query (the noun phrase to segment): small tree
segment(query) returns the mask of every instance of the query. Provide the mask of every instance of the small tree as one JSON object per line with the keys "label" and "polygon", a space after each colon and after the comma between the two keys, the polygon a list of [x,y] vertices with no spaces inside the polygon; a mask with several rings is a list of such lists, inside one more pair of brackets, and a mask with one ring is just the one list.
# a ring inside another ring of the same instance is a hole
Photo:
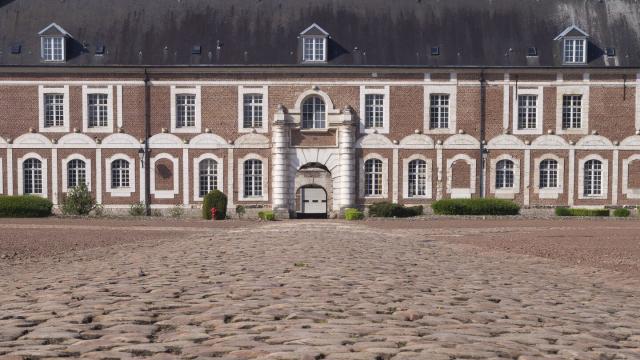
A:
{"label": "small tree", "polygon": [[203,219],[211,220],[211,209],[216,207],[216,220],[222,220],[226,219],[227,203],[227,196],[222,192],[218,190],[214,190],[206,195],[203,200],[203,208],[202,206],[203,214]]}
{"label": "small tree", "polygon": [[62,213],[66,215],[88,215],[95,207],[95,200],[84,183],[70,189],[66,195],[62,198],[61,209]]}
{"label": "small tree", "polygon": [[246,212],[246,210],[244,206],[242,205],[237,205],[236,208],[236,213],[241,220],[244,216]]}

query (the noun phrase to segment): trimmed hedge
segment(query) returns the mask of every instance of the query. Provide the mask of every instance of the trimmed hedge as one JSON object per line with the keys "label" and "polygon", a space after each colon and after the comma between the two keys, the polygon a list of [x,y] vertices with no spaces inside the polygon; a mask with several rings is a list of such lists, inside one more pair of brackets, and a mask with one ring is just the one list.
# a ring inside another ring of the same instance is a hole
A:
{"label": "trimmed hedge", "polygon": [[397,204],[388,202],[377,202],[370,205],[369,210],[369,215],[373,217],[393,217],[402,218],[418,216],[423,214],[423,206],[419,206],[407,207]]}
{"label": "trimmed hedge", "polygon": [[268,221],[275,221],[275,215],[273,211],[260,211],[258,214],[258,216],[261,220]]}
{"label": "trimmed hedge", "polygon": [[628,209],[624,208],[619,208],[614,210],[613,215],[616,217],[629,217],[631,213]]}
{"label": "trimmed hedge", "polygon": [[37,196],[29,195],[22,196],[0,196],[0,217],[46,217],[51,215],[53,206],[52,202],[48,199]]}
{"label": "trimmed hedge", "polygon": [[574,216],[597,217],[606,217],[611,215],[608,209],[595,209],[575,208],[557,207],[555,210],[555,214],[558,216]]}
{"label": "trimmed hedge", "polygon": [[364,217],[364,213],[361,211],[357,209],[351,208],[346,208],[344,212],[344,216],[346,220],[362,220]]}
{"label": "trimmed hedge", "polygon": [[216,208],[216,220],[222,220],[226,219],[227,205],[227,196],[222,192],[218,190],[213,190],[204,196],[202,209],[203,213],[202,212],[203,219],[210,220],[212,219],[211,212],[211,208]]}
{"label": "trimmed hedge", "polygon": [[432,208],[435,214],[442,215],[518,215],[520,210],[520,206],[512,201],[502,199],[488,198],[480,198],[476,199],[446,199],[434,202]]}

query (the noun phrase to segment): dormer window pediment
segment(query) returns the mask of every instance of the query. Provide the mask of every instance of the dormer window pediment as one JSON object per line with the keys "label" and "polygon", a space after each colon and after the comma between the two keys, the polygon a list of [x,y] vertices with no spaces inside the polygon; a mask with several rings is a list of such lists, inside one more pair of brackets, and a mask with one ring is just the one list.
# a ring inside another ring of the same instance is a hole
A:
{"label": "dormer window pediment", "polygon": [[578,65],[587,63],[588,55],[588,42],[589,34],[578,27],[574,25],[572,25],[559,34],[554,40],[558,41],[562,41],[563,64],[568,65]]}
{"label": "dormer window pediment", "polygon": [[327,62],[328,43],[329,33],[327,32],[318,25],[314,23],[306,29],[300,33],[302,53],[302,62],[307,63],[316,63]]}
{"label": "dormer window pediment", "polygon": [[52,23],[38,33],[41,39],[41,59],[46,62],[64,62],[66,59],[66,50],[67,40],[71,37],[70,34],[61,27],[55,23]]}

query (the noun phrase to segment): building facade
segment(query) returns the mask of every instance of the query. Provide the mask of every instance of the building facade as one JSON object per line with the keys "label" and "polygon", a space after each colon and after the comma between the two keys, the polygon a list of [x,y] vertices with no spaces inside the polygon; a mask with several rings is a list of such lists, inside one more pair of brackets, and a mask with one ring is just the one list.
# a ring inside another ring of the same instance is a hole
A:
{"label": "building facade", "polygon": [[[384,12],[386,4],[377,1],[317,2],[305,9],[285,0],[283,13],[302,12],[295,20],[284,20],[271,3],[254,10],[250,2],[214,1],[220,8],[210,9],[205,1],[177,2],[159,1],[156,14],[125,1],[114,15],[97,3],[82,11],[108,18],[93,22],[64,14],[80,1],[68,1],[55,6],[40,0],[16,0],[0,7],[0,166],[0,193],[45,195],[57,205],[68,190],[83,182],[105,208],[126,208],[138,201],[156,208],[199,208],[203,195],[217,188],[228,195],[230,207],[272,208],[282,216],[327,213],[384,200],[404,204],[427,204],[443,198],[493,197],[511,199],[526,207],[571,206],[636,206],[640,198],[640,66],[638,43],[640,11],[631,1],[618,0],[577,6],[583,2],[566,0],[542,5],[555,8],[531,13],[538,1],[484,2],[484,9],[461,1],[450,3],[400,1],[387,15],[397,21],[378,22],[387,35],[369,27],[376,19],[365,19],[366,10]],[[22,22],[19,15],[38,4],[51,9]],[[199,35],[190,27],[195,23],[215,29],[216,35]],[[254,28],[245,35],[224,19]],[[594,21],[592,11],[611,19],[607,25]],[[286,25],[264,24],[254,12]],[[512,24],[506,17],[528,19],[524,24]],[[417,45],[397,44],[397,40],[421,42]],[[456,19],[454,25],[442,25],[442,19]]]}

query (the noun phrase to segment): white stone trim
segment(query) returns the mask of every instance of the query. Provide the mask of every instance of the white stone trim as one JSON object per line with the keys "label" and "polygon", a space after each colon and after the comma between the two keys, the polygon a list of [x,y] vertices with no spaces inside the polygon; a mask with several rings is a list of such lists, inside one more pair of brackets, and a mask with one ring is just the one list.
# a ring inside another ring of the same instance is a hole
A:
{"label": "white stone trim", "polygon": [[188,207],[189,203],[189,149],[185,146],[182,151],[182,175],[183,185],[182,183],[183,189],[183,205]]}
{"label": "white stone trim", "polygon": [[58,205],[58,149],[54,146],[51,150],[51,167],[52,165],[51,174],[51,186],[52,190],[51,193],[52,201],[53,205]]}
{"label": "white stone trim", "polygon": [[[601,156],[597,154],[592,154],[579,159],[578,186],[578,199],[608,199],[608,193],[609,173],[608,169],[609,161]],[[585,163],[590,160],[598,160],[602,162],[602,183],[601,181],[602,189],[602,195],[594,196],[584,196],[584,167]]]}
{"label": "white stone trim", "polygon": [[[100,88],[83,85],[82,88],[82,110],[83,132],[88,133],[109,133],[113,132],[113,87],[111,86]],[[88,94],[107,94],[107,126],[103,127],[96,127],[90,128],[88,125]]]}
{"label": "white stone trim", "polygon": [[[359,122],[360,134],[369,134],[374,133],[387,134],[389,133],[390,119],[390,87],[387,85],[382,88],[375,88],[363,86],[360,86],[360,101]],[[380,128],[375,127],[366,129],[365,124],[366,95],[384,95],[383,112],[383,126]]]}
{"label": "white stone trim", "polygon": [[575,151],[574,147],[569,150],[569,168],[568,201],[569,206],[574,206],[575,192]]}
{"label": "white stone trim", "polygon": [[[432,199],[432,160],[423,155],[419,154],[415,154],[403,159],[403,199],[407,200],[411,200]],[[426,165],[426,187],[424,196],[418,196],[408,197],[408,176],[409,175],[408,168],[409,163],[414,160],[421,160],[425,161]]]}
{"label": "white stone trim", "polygon": [[234,199],[234,190],[233,192],[234,186],[234,150],[230,147],[227,151],[227,164],[228,168],[227,175],[227,187],[228,207],[232,209],[235,204]]}
{"label": "white stone trim", "polygon": [[[520,160],[516,158],[510,154],[503,154],[490,159],[490,165],[489,169],[490,175],[490,192],[494,194],[498,198],[503,198],[514,199],[516,194],[520,193]],[[513,187],[509,188],[505,188],[499,189],[496,188],[496,177],[497,163],[502,160],[508,160],[512,161],[514,166],[513,170],[514,172],[514,176]]]}
{"label": "white stone trim", "polygon": [[635,125],[636,131],[640,130],[640,73],[636,74],[635,103]]}
{"label": "white stone trim", "polygon": [[102,183],[103,185],[102,176],[102,166],[101,161],[102,159],[101,148],[96,148],[96,174],[95,178],[96,184],[96,203],[98,204],[102,204]]}
{"label": "white stone trim", "polygon": [[[476,181],[476,160],[465,154],[456,154],[453,158],[447,159],[447,185],[446,189],[447,193],[451,194],[451,198],[469,198],[475,193]],[[452,188],[452,168],[456,161],[462,161],[466,162],[469,166],[470,170],[470,188]]]}
{"label": "white stone trim", "polygon": [[504,74],[503,97],[503,130],[507,130],[509,127],[509,119],[510,97],[510,76],[509,72]]}
{"label": "white stone trim", "polygon": [[[254,153],[250,153],[241,158],[238,159],[238,201],[268,201],[269,197],[268,195],[269,191],[268,185],[269,175],[269,159]],[[262,169],[262,196],[244,197],[244,162],[252,159],[261,160],[263,168]]]}
{"label": "white stone trim", "polygon": [[[387,199],[388,197],[389,186],[388,181],[388,158],[386,158],[377,153],[370,153],[360,159],[359,164],[359,197],[362,199]],[[365,162],[370,159],[377,159],[382,161],[382,195],[365,195]]]}
{"label": "white stone trim", "polygon": [[[517,87],[513,95],[512,133],[518,135],[541,135],[543,131],[544,117],[544,86],[538,86],[534,88],[529,88]],[[518,129],[518,96],[522,95],[533,95],[537,96],[536,117],[536,127],[533,129]]]}
{"label": "white stone trim", "polygon": [[[238,133],[249,133],[255,131],[259,133],[268,133],[269,117],[268,86],[252,87],[239,85],[238,88]],[[257,94],[262,95],[263,99],[262,106],[263,107],[262,112],[263,116],[262,123],[262,127],[250,128],[243,128],[244,112],[244,95],[248,95],[250,94]]]}
{"label": "white stone trim", "polygon": [[23,162],[31,158],[37,159],[41,161],[42,169],[42,194],[31,194],[43,197],[43,198],[47,198],[48,194],[48,163],[47,159],[43,157],[39,154],[34,152],[30,152],[21,157],[17,159],[18,169],[18,195],[24,195],[24,180],[23,182],[24,173]]}
{"label": "white stone trim", "polygon": [[[558,199],[559,195],[564,192],[564,158],[563,158],[551,153],[546,153],[534,159],[534,193],[537,194],[540,199]],[[540,189],[540,168],[541,162],[548,159],[551,159],[556,161],[558,165],[557,172],[557,187]]]}
{"label": "white stone trim", "polygon": [[450,136],[444,140],[442,147],[445,149],[456,149],[460,150],[464,149],[473,150],[479,150],[480,146],[480,142],[474,137],[470,135],[466,134],[457,134]]}
{"label": "white stone trim", "polygon": [[441,145],[436,145],[437,176],[436,183],[436,200],[441,200],[443,197],[444,188],[443,190],[443,175],[444,161],[443,150]]}
{"label": "white stone trim", "polygon": [[[182,86],[172,85],[170,88],[170,113],[171,133],[201,133],[202,131],[201,113],[202,109],[201,104],[201,86],[198,85],[194,86]],[[190,94],[195,95],[195,126],[178,128],[176,126],[176,96],[180,94]]]}
{"label": "white stone trim", "polygon": [[[640,188],[629,188],[629,179],[630,177],[629,168],[632,162],[636,161],[640,161],[640,154],[634,154],[629,157],[623,160],[622,172],[622,193],[629,199],[640,199]],[[636,175],[640,177],[640,174]]]}
{"label": "white stone trim", "polygon": [[123,114],[123,87],[122,85],[118,85],[116,86],[117,106],[117,127],[122,128],[124,123]]}
{"label": "white stone trim", "polygon": [[[423,117],[424,121],[423,126],[423,132],[426,134],[455,134],[457,130],[457,85],[437,85],[429,84],[424,86],[423,111]],[[449,127],[445,129],[430,129],[430,95],[440,94],[449,95],[449,118],[448,123]]]}
{"label": "white stone trim", "polygon": [[392,168],[392,202],[397,203],[399,199],[399,151],[398,147],[393,149]]}
{"label": "white stone trim", "polygon": [[57,148],[62,149],[69,149],[73,148],[80,149],[92,149],[96,148],[96,143],[93,139],[88,136],[84,134],[76,133],[70,133],[61,137],[57,142]]}
{"label": "white stone trim", "polygon": [[193,159],[193,201],[203,201],[203,198],[199,194],[199,165],[202,160],[209,159],[216,161],[217,165],[217,190],[224,192],[224,159],[217,156],[212,153],[204,153],[198,157]]}
{"label": "white stone trim", "polygon": [[[111,194],[111,196],[116,197],[129,197],[135,191],[136,181],[136,167],[138,166],[137,161],[125,154],[119,153],[109,157],[105,158],[106,184],[106,192]],[[129,188],[121,188],[113,189],[111,180],[112,173],[111,168],[112,162],[119,159],[125,160],[129,162]]]}
{"label": "white stone trim", "polygon": [[[53,133],[62,132],[70,132],[70,118],[69,85],[65,85],[57,87],[47,87],[43,85],[39,85],[38,88],[39,114],[39,132],[49,132]],[[63,94],[63,108],[64,124],[63,126],[45,127],[44,124],[45,120],[44,97],[45,94]]]}
{"label": "white stone trim", "polygon": [[73,160],[81,160],[85,162],[85,168],[86,184],[89,191],[91,191],[91,178],[92,180],[91,173],[92,175],[91,166],[91,160],[80,154],[71,154],[62,160],[62,172],[61,176],[62,182],[62,192],[67,194],[68,190],[68,163]]}
{"label": "white stone trim", "polygon": [[0,158],[0,194],[4,194],[4,177],[2,169],[3,167],[3,160],[4,159]]}
{"label": "white stone trim", "polygon": [[[560,86],[556,87],[556,128],[555,130],[557,134],[587,134],[589,127],[589,98],[590,88],[587,84],[583,86]],[[562,129],[563,107],[563,95],[582,95],[581,108],[581,128],[577,129]]]}
{"label": "white stone trim", "polygon": [[[334,104],[328,94],[320,90],[317,86],[313,86],[313,88],[305,91],[299,95],[294,106],[294,108],[289,110],[288,115],[294,126],[299,127],[304,132],[318,132],[327,131],[329,128],[334,127],[342,122],[343,117],[340,110],[335,108]],[[302,129],[302,103],[311,96],[319,96],[325,103],[325,128],[318,128]]]}
{"label": "white stone trim", "polygon": [[[150,176],[150,193],[157,199],[173,199],[179,192],[179,180],[180,176],[179,165],[179,159],[170,154],[166,153],[161,153],[156,155],[150,159],[150,163],[151,167],[149,172]],[[155,181],[156,179],[156,162],[162,159],[166,159],[172,162],[173,190],[157,190]]]}
{"label": "white stone trim", "polygon": [[525,206],[530,206],[530,181],[531,153],[531,149],[525,149],[524,152],[523,180],[523,202]]}
{"label": "white stone trim", "polygon": [[611,179],[612,201],[612,205],[617,205],[618,201],[618,192],[619,170],[619,150],[613,150],[612,159],[612,174]]}
{"label": "white stone trim", "polygon": [[14,179],[13,164],[13,149],[9,146],[7,149],[7,194],[9,195],[13,195],[14,191],[13,184]]}

